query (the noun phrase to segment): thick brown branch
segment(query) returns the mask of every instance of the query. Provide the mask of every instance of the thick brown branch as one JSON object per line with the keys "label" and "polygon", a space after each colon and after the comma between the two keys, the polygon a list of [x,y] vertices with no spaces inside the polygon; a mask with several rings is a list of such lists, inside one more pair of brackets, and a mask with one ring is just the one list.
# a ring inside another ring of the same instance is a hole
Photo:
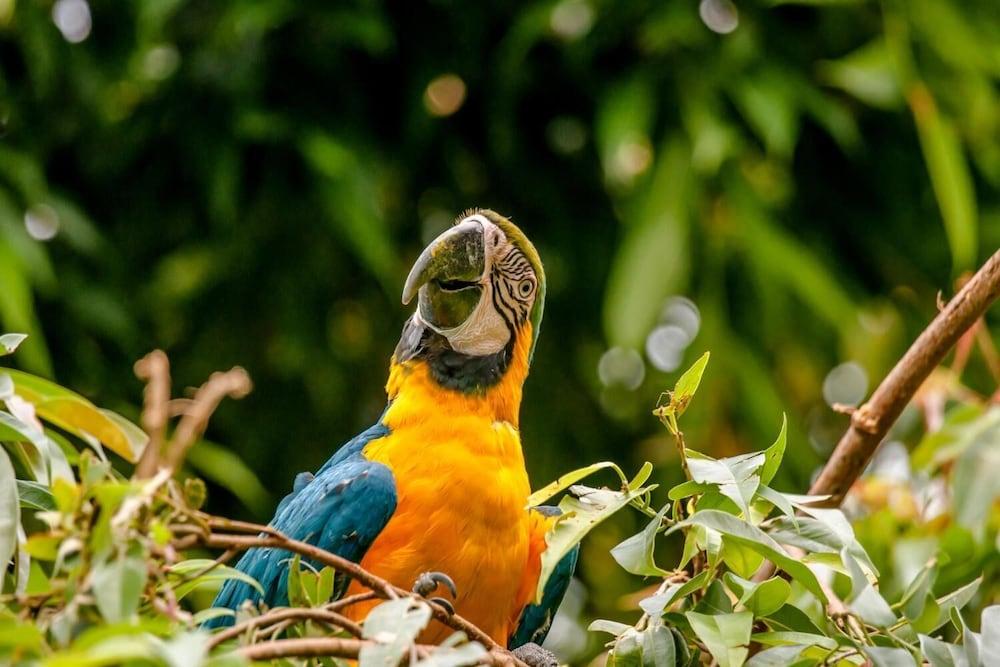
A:
{"label": "thick brown branch", "polygon": [[830,504],[839,504],[865,468],[885,435],[923,382],[965,331],[971,327],[1000,294],[1000,251],[997,251],[965,285],[921,334],[875,391],[870,400],[852,415],[851,426],[841,439],[831,457],[808,492],[814,495],[831,494]]}
{"label": "thick brown branch", "polygon": [[246,632],[260,627],[273,625],[285,621],[315,621],[342,628],[355,637],[359,637],[363,634],[361,627],[353,621],[335,612],[320,608],[280,608],[271,610],[264,614],[246,620],[212,636],[207,645],[209,650],[231,639],[238,637]]}

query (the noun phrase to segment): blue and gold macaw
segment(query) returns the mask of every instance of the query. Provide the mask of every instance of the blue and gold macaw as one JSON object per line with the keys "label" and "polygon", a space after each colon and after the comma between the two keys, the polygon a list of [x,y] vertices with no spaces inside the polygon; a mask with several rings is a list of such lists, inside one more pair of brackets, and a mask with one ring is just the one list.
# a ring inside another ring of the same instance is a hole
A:
{"label": "blue and gold macaw", "polygon": [[[539,255],[521,230],[507,219],[488,209],[468,212],[424,250],[408,275],[403,292],[404,305],[417,296],[417,310],[407,321],[391,361],[387,385],[388,405],[378,422],[339,449],[314,476],[303,472],[296,479],[292,493],[281,502],[270,525],[287,535],[333,552],[402,587],[437,580],[457,590],[453,608],[501,644],[512,648],[543,641],[575,567],[577,551],[565,556],[545,586],[541,601],[533,603],[547,531],[556,512],[543,508],[525,509],[530,490],[519,433],[519,408],[544,308],[545,278]],[[245,554],[236,567],[255,578],[265,590],[262,596],[243,582],[227,581],[214,604],[235,609],[248,600],[273,606],[287,604],[288,553],[277,549],[252,549]],[[418,640],[435,643],[450,635],[451,629],[433,621]],[[349,607],[347,613],[359,621],[377,601]],[[352,582],[338,592],[350,594],[363,590]]]}

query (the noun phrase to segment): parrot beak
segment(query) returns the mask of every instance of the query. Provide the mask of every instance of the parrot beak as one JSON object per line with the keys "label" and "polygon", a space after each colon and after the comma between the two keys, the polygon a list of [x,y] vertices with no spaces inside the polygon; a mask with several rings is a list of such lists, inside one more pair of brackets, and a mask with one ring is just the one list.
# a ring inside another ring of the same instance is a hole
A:
{"label": "parrot beak", "polygon": [[415,296],[419,294],[418,305],[421,318],[437,330],[447,330],[459,326],[474,312],[483,292],[483,279],[486,268],[484,230],[482,222],[474,220],[467,220],[443,233],[427,246],[418,258],[407,277],[402,296],[402,303],[409,304]]}

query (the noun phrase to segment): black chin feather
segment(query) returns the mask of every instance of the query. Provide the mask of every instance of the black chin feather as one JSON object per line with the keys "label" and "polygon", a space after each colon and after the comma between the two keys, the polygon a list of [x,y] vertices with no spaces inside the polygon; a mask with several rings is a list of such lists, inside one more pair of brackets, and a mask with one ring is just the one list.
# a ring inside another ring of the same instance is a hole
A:
{"label": "black chin feather", "polygon": [[427,363],[434,380],[443,387],[464,393],[482,393],[499,383],[508,369],[513,354],[514,342],[513,335],[505,347],[494,354],[475,356],[455,351],[445,337],[429,328],[416,317],[411,317],[405,324],[394,354],[397,364],[420,358]]}

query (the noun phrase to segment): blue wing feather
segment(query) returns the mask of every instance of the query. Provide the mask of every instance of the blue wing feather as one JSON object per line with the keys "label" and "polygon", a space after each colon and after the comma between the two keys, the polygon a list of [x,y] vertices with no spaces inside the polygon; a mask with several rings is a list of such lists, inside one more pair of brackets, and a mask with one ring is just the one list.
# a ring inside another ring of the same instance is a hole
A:
{"label": "blue wing feather", "polygon": [[[379,423],[354,438],[338,451],[316,474],[302,473],[296,477],[292,492],[281,501],[270,525],[290,537],[311,544],[358,563],[394,512],[397,498],[394,478],[388,466],[366,460],[361,452],[366,443],[389,434],[389,430]],[[294,555],[281,549],[260,548],[248,550],[237,564],[236,569],[249,575],[259,582],[264,590],[263,595],[246,583],[233,580],[226,581],[212,606],[236,609],[248,599],[255,604],[263,602],[272,607],[288,604],[287,583],[289,564]],[[209,628],[231,624],[232,617],[218,617],[206,623]],[[322,564],[302,560],[317,568]]]}
{"label": "blue wing feather", "polygon": [[[528,643],[542,644],[547,635],[558,608],[561,603],[574,573],[581,545],[577,545],[561,559],[553,571],[544,588],[540,603],[527,606],[522,613],[517,628],[508,641],[508,648],[513,649]],[[553,516],[561,513],[557,507],[542,506],[533,509],[549,516]]]}

